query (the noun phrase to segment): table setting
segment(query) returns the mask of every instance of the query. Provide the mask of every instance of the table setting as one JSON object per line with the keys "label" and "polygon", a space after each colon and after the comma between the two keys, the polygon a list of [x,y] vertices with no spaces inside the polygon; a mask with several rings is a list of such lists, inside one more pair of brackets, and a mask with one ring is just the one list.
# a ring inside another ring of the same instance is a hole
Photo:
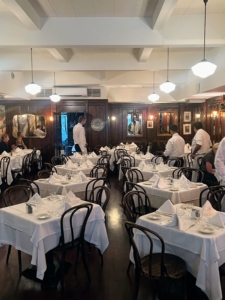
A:
{"label": "table setting", "polygon": [[101,156],[96,154],[95,152],[92,152],[87,155],[88,154],[80,155],[78,152],[76,153],[72,156],[70,156],[71,161],[74,163],[81,163],[81,162],[83,159],[88,160],[91,162],[92,162],[92,164],[96,165],[98,160]]}
{"label": "table setting", "polygon": [[55,168],[57,169],[57,173],[61,175],[64,175],[68,173],[68,172],[72,173],[75,171],[82,171],[84,174],[89,175],[91,170],[94,166],[94,164],[88,159],[86,160],[82,158],[77,164],[75,161],[75,163],[70,160],[69,159],[65,165],[56,165]]}
{"label": "table setting", "polygon": [[[225,261],[225,249],[224,245],[225,233],[225,213],[217,211],[213,209],[209,201],[206,201],[202,208],[193,205],[193,202],[184,204],[180,203],[175,205],[168,199],[163,205],[153,213],[145,215],[139,218],[136,223],[157,232],[164,240],[166,253],[172,253],[183,258],[187,265],[187,269],[196,279],[196,285],[204,291],[210,300],[217,300],[222,299],[222,295],[220,283],[219,268]],[[149,248],[146,237],[140,232],[136,230],[134,233],[134,238],[141,256],[142,257],[148,254]],[[155,239],[154,244],[154,252],[160,251],[160,245]],[[132,250],[129,258],[133,261]]]}
{"label": "table setting", "polygon": [[170,199],[173,204],[181,203],[192,202],[199,207],[199,196],[202,190],[208,187],[202,183],[196,183],[189,181],[183,174],[179,179],[175,179],[171,176],[163,177],[159,174],[155,173],[149,180],[144,182],[138,183],[138,185],[142,186],[146,191],[150,199],[152,207],[159,208],[166,200]]}
{"label": "table setting", "polygon": [[[32,256],[31,260],[31,264],[37,266],[37,278],[42,280],[47,266],[45,254],[50,250],[54,248],[58,245],[60,234],[60,219],[64,211],[74,206],[87,203],[76,197],[72,192],[69,192],[63,196],[52,194],[47,197],[42,198],[36,193],[28,202],[0,209],[0,240],[1,246],[4,244],[9,244],[22,251]],[[95,246],[103,253],[108,246],[109,243],[105,226],[105,214],[99,205],[93,204],[93,208],[88,220],[85,232],[85,240],[96,245]],[[79,234],[80,226],[82,224],[85,210],[80,210],[73,222],[74,233],[75,237]],[[70,240],[69,221],[64,232],[66,240]],[[27,206],[32,206],[32,212],[28,214]]]}

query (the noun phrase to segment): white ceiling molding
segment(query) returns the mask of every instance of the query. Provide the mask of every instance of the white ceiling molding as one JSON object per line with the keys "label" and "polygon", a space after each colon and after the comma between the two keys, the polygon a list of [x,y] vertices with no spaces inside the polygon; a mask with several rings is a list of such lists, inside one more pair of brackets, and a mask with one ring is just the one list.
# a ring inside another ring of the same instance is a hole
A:
{"label": "white ceiling molding", "polygon": [[52,56],[60,62],[62,63],[66,63],[69,62],[69,61],[72,56],[72,50],[71,53],[68,53],[71,51],[66,50],[68,49],[60,48],[47,48],[47,49],[52,55]]}
{"label": "white ceiling molding", "polygon": [[147,61],[150,56],[153,49],[154,48],[141,48],[140,50],[139,48],[138,57],[138,62],[147,62]]}
{"label": "white ceiling molding", "polygon": [[173,11],[175,7],[178,2],[178,0],[159,0],[155,9],[152,20],[152,29],[155,30],[162,30],[165,26]]}
{"label": "white ceiling molding", "polygon": [[38,14],[37,13],[28,0],[1,0],[26,27],[27,29],[32,30],[40,30],[42,27],[42,21]]}

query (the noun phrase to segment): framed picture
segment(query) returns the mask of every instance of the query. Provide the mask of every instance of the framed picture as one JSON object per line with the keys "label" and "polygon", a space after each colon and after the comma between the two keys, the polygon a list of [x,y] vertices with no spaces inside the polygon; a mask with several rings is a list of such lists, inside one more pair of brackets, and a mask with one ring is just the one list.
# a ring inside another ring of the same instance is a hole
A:
{"label": "framed picture", "polygon": [[184,117],[183,122],[191,122],[191,112],[190,111],[186,111],[185,113],[184,111]]}
{"label": "framed picture", "polygon": [[153,128],[153,121],[147,121],[147,128],[151,128],[149,129]]}
{"label": "framed picture", "polygon": [[187,135],[191,134],[191,124],[183,124],[183,135]]}

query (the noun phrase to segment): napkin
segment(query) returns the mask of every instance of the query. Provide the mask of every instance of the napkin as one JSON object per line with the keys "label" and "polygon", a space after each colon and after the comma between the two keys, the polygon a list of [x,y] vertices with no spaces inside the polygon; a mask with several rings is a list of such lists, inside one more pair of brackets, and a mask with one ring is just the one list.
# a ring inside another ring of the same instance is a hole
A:
{"label": "napkin", "polygon": [[179,183],[179,185],[181,188],[188,189],[191,187],[196,187],[196,185],[188,180],[183,174],[178,181]]}
{"label": "napkin", "polygon": [[20,153],[22,150],[21,149],[17,147],[14,152],[16,153]]}
{"label": "napkin", "polygon": [[142,169],[142,171],[149,171],[150,169],[150,165],[147,165],[145,164]]}
{"label": "napkin", "polygon": [[148,152],[149,153],[146,153],[144,157],[146,158],[150,158],[154,157],[154,155]]}
{"label": "napkin", "polygon": [[62,215],[64,212],[70,208],[71,208],[71,205],[70,204],[66,202],[67,203],[64,203],[57,208],[55,212],[60,215]]}
{"label": "napkin", "polygon": [[86,163],[88,167],[93,167],[95,165],[89,160],[87,160]]}
{"label": "napkin", "polygon": [[82,158],[82,155],[80,153],[76,152],[74,156],[77,158]]}
{"label": "napkin", "polygon": [[130,144],[133,146],[138,146],[133,142]]}
{"label": "napkin", "polygon": [[69,191],[62,200],[64,203],[70,203],[74,202],[78,200],[80,200],[80,198],[76,197],[77,196],[73,193],[71,192],[73,191]]}
{"label": "napkin", "polygon": [[102,150],[107,150],[106,147],[101,147],[100,150],[101,150],[104,151]]}
{"label": "napkin", "polygon": [[41,199],[40,195],[37,193],[35,193],[29,200],[27,203],[32,204],[43,203],[43,201]]}
{"label": "napkin", "polygon": [[156,211],[158,212],[167,214],[171,214],[174,215],[175,213],[175,209],[171,201],[169,200],[168,200]]}
{"label": "napkin", "polygon": [[142,170],[143,170],[144,166],[146,165],[144,161],[141,161],[138,166],[139,169]]}
{"label": "napkin", "polygon": [[158,182],[158,186],[156,186],[160,189],[163,189],[168,188],[168,184],[165,182],[164,178],[160,178],[160,180]]}
{"label": "napkin", "polygon": [[54,174],[50,176],[49,179],[49,183],[50,183],[53,184],[51,183],[61,182],[64,178],[62,176],[55,173],[52,173]]}
{"label": "napkin", "polygon": [[148,180],[155,183],[157,179],[158,180],[160,178],[158,174],[155,174]]}
{"label": "napkin", "polygon": [[98,156],[96,154],[95,152],[94,152],[92,152],[89,156],[93,158]]}
{"label": "napkin", "polygon": [[124,146],[124,143],[121,142],[120,145]]}
{"label": "napkin", "polygon": [[212,207],[211,203],[207,200],[206,201],[202,207],[203,212],[205,210],[203,209],[208,209],[210,215],[211,214],[218,212]]}
{"label": "napkin", "polygon": [[84,169],[88,167],[87,163],[85,162],[84,162],[80,165],[81,166],[79,167]]}
{"label": "napkin", "polygon": [[2,151],[4,152],[0,155],[5,156],[10,156],[10,154],[5,151]]}
{"label": "napkin", "polygon": [[78,175],[81,179],[83,182],[88,180],[85,174],[81,171],[78,173]]}
{"label": "napkin", "polygon": [[66,164],[66,167],[69,168],[74,168],[75,166],[71,160],[69,159]]}
{"label": "napkin", "polygon": [[215,215],[208,220],[209,223],[215,225],[219,227],[224,228],[224,224],[222,220],[221,216],[219,212],[218,211]]}

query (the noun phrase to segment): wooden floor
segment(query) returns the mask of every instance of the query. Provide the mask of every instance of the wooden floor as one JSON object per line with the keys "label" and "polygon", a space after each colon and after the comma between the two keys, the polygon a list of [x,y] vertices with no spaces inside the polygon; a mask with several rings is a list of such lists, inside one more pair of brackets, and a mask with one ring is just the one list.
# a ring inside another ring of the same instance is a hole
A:
{"label": "wooden floor", "polygon": [[[132,299],[134,278],[133,268],[131,270],[129,278],[126,274],[130,246],[124,226],[125,217],[122,209],[120,205],[121,196],[118,190],[114,186],[115,180],[112,180],[111,198],[107,208],[107,229],[109,240],[109,246],[104,255],[104,265],[102,268],[97,250],[93,247],[91,253],[87,253],[87,258],[90,270],[92,282],[88,284],[86,274],[83,269],[82,263],[79,263],[78,271],[76,278],[73,274],[73,267],[70,268],[66,276],[65,299],[100,300],[125,300]],[[60,284],[57,290],[42,290],[40,283],[34,282],[23,277],[19,278],[18,270],[17,251],[13,249],[7,266],[5,262],[7,247],[5,244],[0,250],[0,299],[3,300],[25,299],[34,300],[60,299]],[[197,290],[194,285],[194,279],[188,276],[187,283],[187,295],[186,299],[196,300],[207,299],[204,294]],[[151,283],[145,278],[141,280],[139,295],[138,300],[152,300]],[[27,268],[30,264],[30,255],[22,254],[23,269]],[[74,252],[66,258],[72,263],[74,259]],[[178,296],[177,300],[180,300]],[[175,300],[175,298],[170,299]]]}

